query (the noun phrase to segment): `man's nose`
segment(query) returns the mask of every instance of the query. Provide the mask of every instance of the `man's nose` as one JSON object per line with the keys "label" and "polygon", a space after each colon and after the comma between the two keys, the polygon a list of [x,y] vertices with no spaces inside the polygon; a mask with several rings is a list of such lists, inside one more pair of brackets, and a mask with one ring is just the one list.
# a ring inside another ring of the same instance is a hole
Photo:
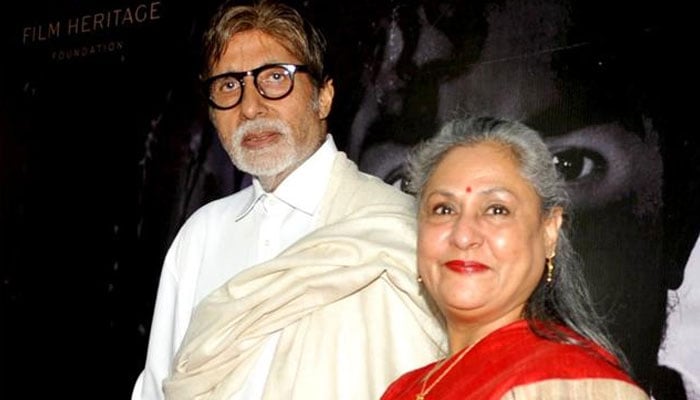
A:
{"label": "man's nose", "polygon": [[242,96],[240,105],[242,115],[247,119],[254,119],[264,114],[267,109],[266,99],[259,93],[256,87],[252,76],[247,76],[242,83]]}

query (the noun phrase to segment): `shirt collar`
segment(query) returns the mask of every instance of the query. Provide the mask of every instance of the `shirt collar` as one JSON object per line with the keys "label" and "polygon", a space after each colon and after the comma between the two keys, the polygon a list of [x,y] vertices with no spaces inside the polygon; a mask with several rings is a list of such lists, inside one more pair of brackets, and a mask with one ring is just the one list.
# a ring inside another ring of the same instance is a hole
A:
{"label": "shirt collar", "polygon": [[279,186],[271,193],[265,191],[257,178],[253,178],[252,186],[253,192],[248,205],[236,220],[240,220],[247,215],[264,196],[274,196],[291,207],[312,216],[320,205],[322,197],[325,192],[334,160],[338,151],[332,136],[328,134],[324,143],[306,160],[281,182]]}

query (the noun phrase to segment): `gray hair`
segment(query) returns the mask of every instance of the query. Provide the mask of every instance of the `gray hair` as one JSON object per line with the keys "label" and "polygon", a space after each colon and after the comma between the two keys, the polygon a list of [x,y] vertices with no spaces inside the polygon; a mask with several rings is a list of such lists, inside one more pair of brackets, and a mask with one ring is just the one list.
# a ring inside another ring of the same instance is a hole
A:
{"label": "gray hair", "polygon": [[525,306],[523,316],[536,334],[550,340],[586,346],[585,342],[578,340],[557,327],[562,324],[601,346],[617,357],[621,367],[631,374],[628,362],[622,351],[611,339],[600,317],[595,309],[581,270],[581,264],[569,240],[570,210],[570,201],[563,179],[557,171],[554,159],[539,133],[521,123],[498,118],[465,116],[451,121],[444,125],[437,135],[415,147],[408,160],[406,190],[416,195],[418,199],[422,199],[425,186],[437,167],[451,149],[458,147],[469,147],[484,143],[496,143],[510,150],[518,164],[521,174],[534,188],[540,199],[542,215],[548,215],[556,208],[562,208],[564,221],[560,230],[556,247],[556,265],[552,282],[547,282],[544,274]]}
{"label": "gray hair", "polygon": [[273,37],[292,54],[310,68],[312,78],[320,85],[325,82],[324,69],[324,58],[326,47],[326,41],[322,33],[308,22],[297,10],[283,3],[273,1],[262,0],[250,5],[238,5],[232,1],[224,2],[212,18],[208,29],[205,33],[203,39],[203,52],[204,62],[202,78],[206,78],[210,75],[212,67],[218,62],[230,38],[237,33],[253,30],[259,30]]}

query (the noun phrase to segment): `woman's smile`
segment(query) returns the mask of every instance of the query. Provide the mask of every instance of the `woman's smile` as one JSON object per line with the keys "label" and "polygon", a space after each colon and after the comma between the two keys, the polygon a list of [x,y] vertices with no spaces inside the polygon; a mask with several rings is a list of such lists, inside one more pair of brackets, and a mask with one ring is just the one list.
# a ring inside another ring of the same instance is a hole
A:
{"label": "woman's smile", "polygon": [[458,273],[476,273],[485,271],[489,269],[489,267],[485,265],[475,261],[451,260],[444,263],[447,268]]}

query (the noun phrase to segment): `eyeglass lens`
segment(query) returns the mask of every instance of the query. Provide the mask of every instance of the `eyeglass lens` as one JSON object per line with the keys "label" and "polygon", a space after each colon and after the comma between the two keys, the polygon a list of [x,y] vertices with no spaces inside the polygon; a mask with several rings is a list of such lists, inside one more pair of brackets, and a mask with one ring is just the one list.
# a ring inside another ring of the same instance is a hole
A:
{"label": "eyeglass lens", "polygon": [[253,75],[253,80],[255,87],[260,95],[268,99],[278,99],[284,97],[292,90],[294,74],[296,67],[292,65],[268,65],[245,73],[237,74],[226,74],[214,79],[210,84],[209,89],[209,98],[218,108],[230,108],[236,105],[240,102],[243,92],[244,78],[249,75]]}

